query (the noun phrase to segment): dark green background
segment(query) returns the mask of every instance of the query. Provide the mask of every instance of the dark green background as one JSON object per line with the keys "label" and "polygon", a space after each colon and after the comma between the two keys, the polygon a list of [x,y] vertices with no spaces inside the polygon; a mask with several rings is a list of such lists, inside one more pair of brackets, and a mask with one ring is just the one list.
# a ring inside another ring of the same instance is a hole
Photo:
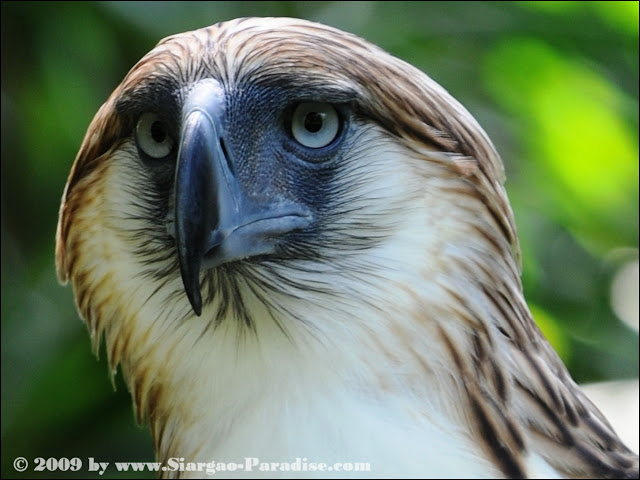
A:
{"label": "dark green background", "polygon": [[[358,34],[424,70],[460,100],[483,125],[503,157],[523,250],[525,292],[535,315],[579,382],[638,377],[638,333],[621,323],[610,306],[612,278],[622,266],[638,259],[638,2],[451,3],[429,2],[263,2],[37,3],[2,3],[2,286],[2,478],[17,476],[11,464],[18,454],[32,461],[36,457],[94,457],[100,461],[153,460],[149,432],[134,426],[130,400],[119,375],[113,392],[104,356],[95,360],[86,330],[76,314],[70,289],[57,285],[52,252],[59,201],[69,169],[91,118],[130,67],[162,37],[240,16],[296,16],[327,23]],[[67,475],[29,471],[22,475],[43,478]],[[624,294],[638,304],[637,269],[634,289]],[[112,467],[104,477],[116,476]]]}

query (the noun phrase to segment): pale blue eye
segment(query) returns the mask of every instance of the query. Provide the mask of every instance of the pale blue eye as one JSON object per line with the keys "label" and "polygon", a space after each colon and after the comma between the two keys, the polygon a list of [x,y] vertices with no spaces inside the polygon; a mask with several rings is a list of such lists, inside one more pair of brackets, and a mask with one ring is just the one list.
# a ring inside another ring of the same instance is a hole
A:
{"label": "pale blue eye", "polygon": [[144,113],[139,119],[136,126],[136,141],[140,149],[148,156],[155,159],[160,159],[165,157],[173,150],[173,141],[169,134],[167,124],[161,120],[159,116],[153,113]]}
{"label": "pale blue eye", "polygon": [[316,149],[324,147],[332,143],[338,135],[340,125],[338,113],[332,105],[324,103],[305,102],[299,105],[294,109],[291,126],[291,132],[295,140],[305,147]]}

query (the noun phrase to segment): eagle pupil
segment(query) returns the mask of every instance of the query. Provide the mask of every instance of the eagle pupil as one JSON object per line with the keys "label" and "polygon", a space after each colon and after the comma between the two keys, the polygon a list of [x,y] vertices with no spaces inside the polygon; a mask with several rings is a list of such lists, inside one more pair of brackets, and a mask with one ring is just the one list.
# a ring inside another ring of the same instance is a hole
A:
{"label": "eagle pupil", "polygon": [[167,133],[164,125],[161,121],[157,121],[152,124],[151,129],[151,135],[154,141],[158,143],[163,143],[167,136]]}
{"label": "eagle pupil", "polygon": [[307,131],[311,133],[317,133],[322,127],[324,123],[324,114],[319,112],[311,112],[306,115],[304,122],[304,126]]}

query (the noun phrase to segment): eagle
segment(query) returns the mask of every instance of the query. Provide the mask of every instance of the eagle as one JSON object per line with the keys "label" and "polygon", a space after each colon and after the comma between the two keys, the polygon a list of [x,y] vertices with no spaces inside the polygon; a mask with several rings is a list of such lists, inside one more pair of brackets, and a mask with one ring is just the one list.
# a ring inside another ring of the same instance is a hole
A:
{"label": "eagle", "polygon": [[[56,264],[60,281],[72,285],[79,314],[86,323],[95,349],[104,343],[113,374],[119,366],[130,391],[138,423],[149,422],[158,462],[239,462],[249,457],[271,462],[368,462],[369,471],[253,471],[245,475],[510,478],[520,477],[638,478],[638,457],[623,444],[604,417],[579,388],[534,321],[522,294],[516,226],[505,188],[502,162],[490,139],[468,111],[425,73],[356,36],[322,24],[291,18],[244,18],[165,38],[130,70],[92,120],[70,172],[62,199],[56,236]],[[162,476],[203,476],[203,472],[163,470]]]}

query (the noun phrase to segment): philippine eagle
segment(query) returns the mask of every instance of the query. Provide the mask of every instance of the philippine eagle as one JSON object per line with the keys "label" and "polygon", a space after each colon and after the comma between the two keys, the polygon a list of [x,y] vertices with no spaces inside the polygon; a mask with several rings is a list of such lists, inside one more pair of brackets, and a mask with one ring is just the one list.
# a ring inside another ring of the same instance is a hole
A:
{"label": "philippine eagle", "polygon": [[534,322],[523,296],[518,259],[518,242],[512,211],[503,186],[503,165],[489,138],[467,110],[424,73],[352,34],[300,19],[248,17],[165,38],[133,67],[92,120],[72,168],[61,202],[55,256],[60,281],[72,283],[78,309],[97,349],[103,338],[112,370],[120,366],[132,395],[138,421],[150,423],[158,460],[240,462],[248,456],[269,462],[370,462],[371,471],[244,472],[269,476],[524,477],[544,476],[638,478],[638,457],[624,446],[597,408],[585,397]]}

